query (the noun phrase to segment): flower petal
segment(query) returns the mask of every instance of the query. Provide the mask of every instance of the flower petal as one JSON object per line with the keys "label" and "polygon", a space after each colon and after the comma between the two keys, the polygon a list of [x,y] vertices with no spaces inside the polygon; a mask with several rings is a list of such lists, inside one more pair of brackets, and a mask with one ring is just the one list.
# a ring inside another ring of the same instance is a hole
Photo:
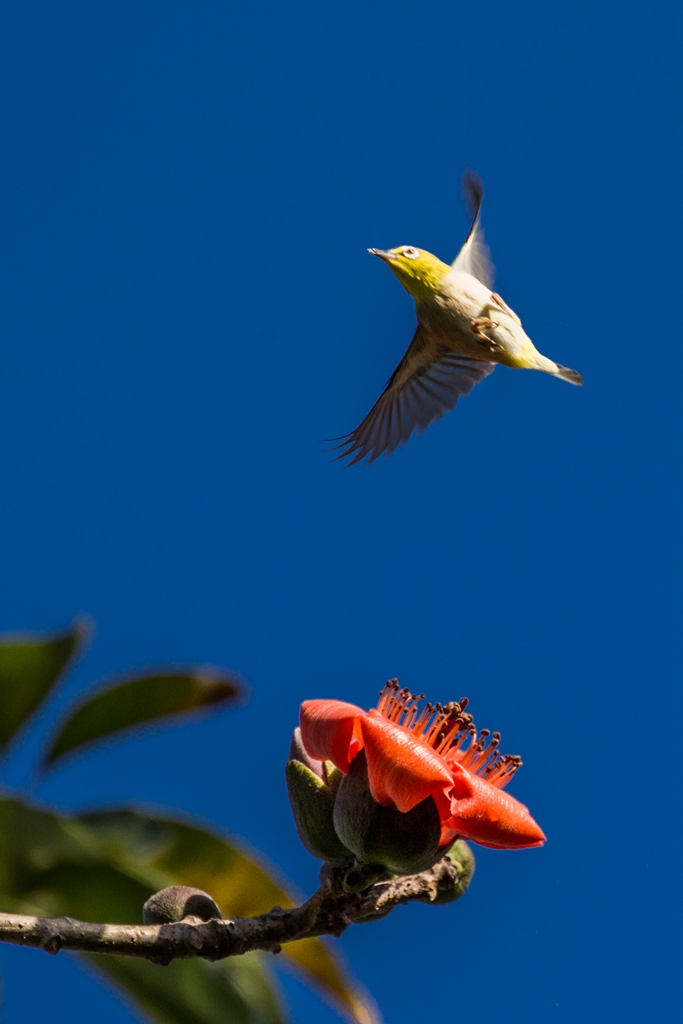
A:
{"label": "flower petal", "polygon": [[452,774],[442,757],[408,730],[387,720],[381,713],[373,709],[359,720],[367,758],[369,786],[374,800],[381,805],[394,807],[405,814],[427,797],[441,790],[450,789],[453,781]]}
{"label": "flower petal", "polygon": [[454,781],[451,797],[451,814],[444,824],[462,836],[486,846],[497,848],[523,848],[541,846],[547,838],[529,813],[527,808],[514,798],[455,763],[451,765]]}
{"label": "flower petal", "polygon": [[359,719],[366,713],[360,708],[351,704],[334,700],[310,700],[302,703],[300,710],[300,720],[301,736],[305,749],[311,757],[323,760],[331,760],[343,773],[348,774],[350,763],[363,746],[360,730]]}

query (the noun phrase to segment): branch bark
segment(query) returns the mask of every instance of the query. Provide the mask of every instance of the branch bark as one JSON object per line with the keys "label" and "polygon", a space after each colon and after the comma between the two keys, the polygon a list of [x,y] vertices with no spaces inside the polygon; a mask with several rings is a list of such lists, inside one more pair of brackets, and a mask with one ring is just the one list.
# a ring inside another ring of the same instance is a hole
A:
{"label": "branch bark", "polygon": [[378,882],[361,893],[341,893],[334,875],[301,907],[284,910],[276,907],[268,913],[257,917],[202,921],[198,918],[186,918],[179,923],[156,925],[99,924],[78,921],[68,917],[46,918],[13,914],[0,914],[0,941],[39,948],[54,955],[63,949],[146,958],[160,964],[169,964],[173,959],[199,957],[214,960],[240,955],[252,950],[279,952],[283,943],[321,935],[340,935],[348,925],[373,916],[383,916],[398,905],[414,900],[433,902],[439,893],[457,883],[460,873],[458,867],[447,857],[428,871]]}

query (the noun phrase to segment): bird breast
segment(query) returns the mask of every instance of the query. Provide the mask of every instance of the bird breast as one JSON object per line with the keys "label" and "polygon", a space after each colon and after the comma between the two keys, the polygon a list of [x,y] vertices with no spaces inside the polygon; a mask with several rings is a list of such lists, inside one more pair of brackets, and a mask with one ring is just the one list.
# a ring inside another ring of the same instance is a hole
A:
{"label": "bird breast", "polygon": [[[513,312],[496,301],[490,289],[471,275],[463,272],[450,271],[445,277],[439,289],[417,306],[418,321],[433,341],[476,359],[505,364],[513,367],[530,365],[529,360],[536,350]],[[484,328],[484,332],[495,344],[495,348],[488,349],[473,328],[473,321],[483,317],[489,318],[496,325]]]}
{"label": "bird breast", "polygon": [[450,271],[444,278],[439,288],[416,304],[418,322],[433,336],[450,346],[458,339],[462,343],[456,346],[464,351],[470,351],[471,344],[476,349],[472,339],[472,321],[483,315],[483,311],[491,305],[491,290],[468,273]]}

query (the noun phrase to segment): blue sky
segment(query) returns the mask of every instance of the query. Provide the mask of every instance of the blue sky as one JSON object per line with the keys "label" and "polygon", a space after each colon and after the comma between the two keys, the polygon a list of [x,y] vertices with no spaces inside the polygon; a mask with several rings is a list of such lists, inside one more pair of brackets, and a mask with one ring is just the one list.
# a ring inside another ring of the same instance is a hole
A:
{"label": "blue sky", "polygon": [[[33,787],[34,797],[67,808],[137,799],[195,814],[260,848],[304,891],[315,885],[316,864],[297,843],[281,774],[301,699],[331,696],[369,706],[388,676],[443,702],[468,693],[478,722],[503,732],[503,746],[526,762],[512,787],[550,837],[546,848],[511,854],[482,850],[468,897],[450,908],[409,906],[376,925],[348,931],[339,944],[391,1023],[431,1011],[506,1023],[672,1020],[679,1011],[680,928],[674,911],[681,835],[675,722],[680,720],[680,335],[676,310],[680,276],[680,78],[673,44],[681,14],[673,3],[650,4],[373,2],[336,4],[123,3],[25,2],[0,11],[2,114],[2,457],[0,627],[54,629],[84,610],[98,622],[93,648],[50,708],[50,717],[99,679],[140,665],[194,661],[232,667],[251,684],[251,701],[244,709],[102,750]],[[583,373],[583,390],[542,375],[499,369],[443,420],[386,462],[346,469],[326,455],[321,439],[350,431],[368,411],[410,339],[415,317],[407,294],[365,247],[413,244],[452,260],[468,229],[459,176],[470,165],[485,179],[484,229],[498,270],[497,285],[543,353]],[[6,1024],[37,1020],[57,1005],[73,1024],[131,1022],[129,1011],[63,958],[3,948]],[[330,1023],[337,1018],[296,982],[283,979],[296,1019]],[[18,785],[26,766],[21,756],[9,766],[7,782]]]}

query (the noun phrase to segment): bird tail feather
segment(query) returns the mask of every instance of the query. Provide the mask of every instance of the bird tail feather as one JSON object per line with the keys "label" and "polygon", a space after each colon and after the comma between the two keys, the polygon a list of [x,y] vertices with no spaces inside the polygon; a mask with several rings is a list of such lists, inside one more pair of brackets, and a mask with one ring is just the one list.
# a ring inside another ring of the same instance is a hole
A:
{"label": "bird tail feather", "polygon": [[565,367],[560,364],[556,364],[556,375],[562,379],[570,383],[578,386],[583,385],[584,382],[582,376],[575,370]]}

